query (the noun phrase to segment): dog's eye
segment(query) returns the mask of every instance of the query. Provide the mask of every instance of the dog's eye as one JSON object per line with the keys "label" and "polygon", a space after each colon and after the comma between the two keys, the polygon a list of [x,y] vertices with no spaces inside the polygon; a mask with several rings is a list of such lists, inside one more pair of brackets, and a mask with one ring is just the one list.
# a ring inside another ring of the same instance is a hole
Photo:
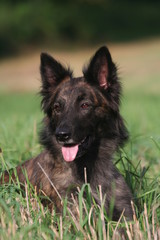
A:
{"label": "dog's eye", "polygon": [[59,103],[55,103],[53,107],[53,110],[57,113],[59,113],[61,109],[61,107]]}
{"label": "dog's eye", "polygon": [[87,103],[82,103],[81,106],[82,109],[87,109],[89,106],[89,104]]}

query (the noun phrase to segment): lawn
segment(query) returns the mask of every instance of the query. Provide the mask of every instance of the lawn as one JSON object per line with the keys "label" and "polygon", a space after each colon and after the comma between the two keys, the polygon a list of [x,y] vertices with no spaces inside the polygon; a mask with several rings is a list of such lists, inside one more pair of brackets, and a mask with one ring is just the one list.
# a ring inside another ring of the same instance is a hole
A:
{"label": "lawn", "polygon": [[[134,195],[134,203],[133,207],[135,211],[134,220],[132,223],[123,222],[122,225],[126,231],[128,239],[160,239],[160,157],[160,129],[159,125],[160,109],[160,95],[158,90],[155,86],[159,86],[157,74],[148,76],[148,84],[143,85],[143,77],[141,82],[132,86],[124,80],[124,91],[121,110],[123,116],[126,121],[130,134],[130,138],[126,146],[115,157],[115,162],[120,171],[124,176]],[[67,205],[67,201],[64,199],[64,210],[62,216],[57,216],[54,211],[51,213],[41,205],[36,193],[29,184],[25,186],[25,197],[17,184],[10,184],[6,186],[0,186],[0,239],[57,239],[119,239],[116,232],[117,227],[121,224],[111,221],[103,210],[103,200],[100,207],[91,204],[91,198],[89,185],[84,185],[79,194],[79,206],[77,206],[79,219],[75,219]],[[43,115],[40,110],[40,96],[34,93],[3,93],[0,94],[0,145],[1,173],[4,169],[13,168],[18,164],[39,153],[42,148],[38,142],[38,133],[41,126],[41,120]],[[87,202],[83,197],[84,188],[87,192]],[[107,222],[105,225],[105,218]]]}

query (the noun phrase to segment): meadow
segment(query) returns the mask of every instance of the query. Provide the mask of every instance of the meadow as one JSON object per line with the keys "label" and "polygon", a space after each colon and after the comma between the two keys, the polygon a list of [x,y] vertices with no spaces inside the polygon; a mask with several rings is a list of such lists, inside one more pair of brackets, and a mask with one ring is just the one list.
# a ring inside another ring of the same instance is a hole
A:
{"label": "meadow", "polygon": [[[101,196],[101,206],[97,206],[92,199],[89,185],[85,184],[79,191],[77,210],[78,220],[67,206],[67,200],[63,199],[63,212],[62,216],[57,215],[55,211],[51,212],[42,206],[36,192],[28,182],[23,191],[18,184],[11,183],[5,186],[0,186],[0,239],[68,239],[120,239],[117,230],[120,226],[124,228],[126,232],[127,239],[160,239],[160,129],[159,125],[160,109],[160,85],[159,74],[155,71],[148,75],[138,68],[140,60],[135,59],[135,78],[132,74],[129,82],[127,82],[127,73],[124,78],[124,87],[121,110],[123,116],[126,121],[130,134],[130,138],[126,146],[117,153],[114,160],[118,168],[126,180],[133,193],[134,199],[133,209],[134,213],[134,222],[128,222],[121,216],[123,223],[117,222],[113,222],[103,209],[103,196]],[[40,96],[33,92],[26,92],[18,93],[1,91],[0,96],[0,167],[1,173],[6,169],[13,168],[27,159],[38,154],[43,149],[38,142],[38,133],[41,127],[41,120],[43,116],[40,109]],[[150,56],[159,56],[157,52],[152,51]],[[87,192],[87,198],[83,198],[84,191]],[[152,66],[150,61],[145,67]]]}

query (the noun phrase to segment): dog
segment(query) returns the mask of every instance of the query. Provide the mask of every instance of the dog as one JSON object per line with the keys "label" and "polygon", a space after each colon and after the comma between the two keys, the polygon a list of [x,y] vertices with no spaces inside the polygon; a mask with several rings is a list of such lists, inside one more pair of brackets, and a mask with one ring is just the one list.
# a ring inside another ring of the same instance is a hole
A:
{"label": "dog", "polygon": [[[45,116],[43,120],[43,128],[40,134],[40,142],[44,147],[44,151],[37,156],[25,162],[16,168],[17,174],[21,183],[26,182],[25,172],[30,183],[36,187],[37,191],[41,191],[47,195],[59,210],[60,206],[59,196],[63,198],[68,194],[68,198],[71,193],[76,193],[77,186],[83,186],[87,177],[87,181],[90,185],[92,194],[97,204],[101,204],[97,190],[100,184],[102,193],[105,198],[104,206],[108,214],[111,202],[114,198],[114,206],[112,220],[118,220],[123,211],[126,218],[132,220],[132,210],[131,206],[132,194],[122,176],[118,171],[112,162],[114,153],[122,147],[128,138],[128,132],[125,126],[124,121],[120,114],[120,108],[121,85],[117,75],[117,68],[107,47],[102,46],[91,59],[88,65],[83,68],[83,77],[74,78],[71,70],[65,67],[51,56],[46,53],[41,53],[41,61],[40,70],[42,82],[41,94],[42,98],[41,106]],[[9,181],[9,173],[5,172],[3,179],[5,183]],[[12,174],[12,179],[16,179],[14,174]],[[86,177],[84,173],[84,168],[86,171]]]}

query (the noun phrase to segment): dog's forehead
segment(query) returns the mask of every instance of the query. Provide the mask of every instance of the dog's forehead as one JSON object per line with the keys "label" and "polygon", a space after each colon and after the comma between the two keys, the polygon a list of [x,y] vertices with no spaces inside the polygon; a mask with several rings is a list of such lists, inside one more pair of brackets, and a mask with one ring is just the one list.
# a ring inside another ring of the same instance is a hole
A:
{"label": "dog's forehead", "polygon": [[92,92],[90,87],[88,83],[87,83],[83,77],[78,77],[80,78],[75,78],[65,79],[65,81],[63,81],[59,87],[59,89],[58,89],[61,96],[70,96],[72,95],[77,96],[81,94],[87,93],[88,95],[91,91]]}
{"label": "dog's forehead", "polygon": [[67,102],[74,102],[78,100],[80,100],[79,101],[84,99],[93,101],[95,105],[103,104],[107,104],[107,100],[103,95],[99,89],[90,85],[85,79],[84,77],[80,77],[76,78],[68,78],[63,81],[59,84],[55,93],[54,101],[55,100],[60,100]]}

